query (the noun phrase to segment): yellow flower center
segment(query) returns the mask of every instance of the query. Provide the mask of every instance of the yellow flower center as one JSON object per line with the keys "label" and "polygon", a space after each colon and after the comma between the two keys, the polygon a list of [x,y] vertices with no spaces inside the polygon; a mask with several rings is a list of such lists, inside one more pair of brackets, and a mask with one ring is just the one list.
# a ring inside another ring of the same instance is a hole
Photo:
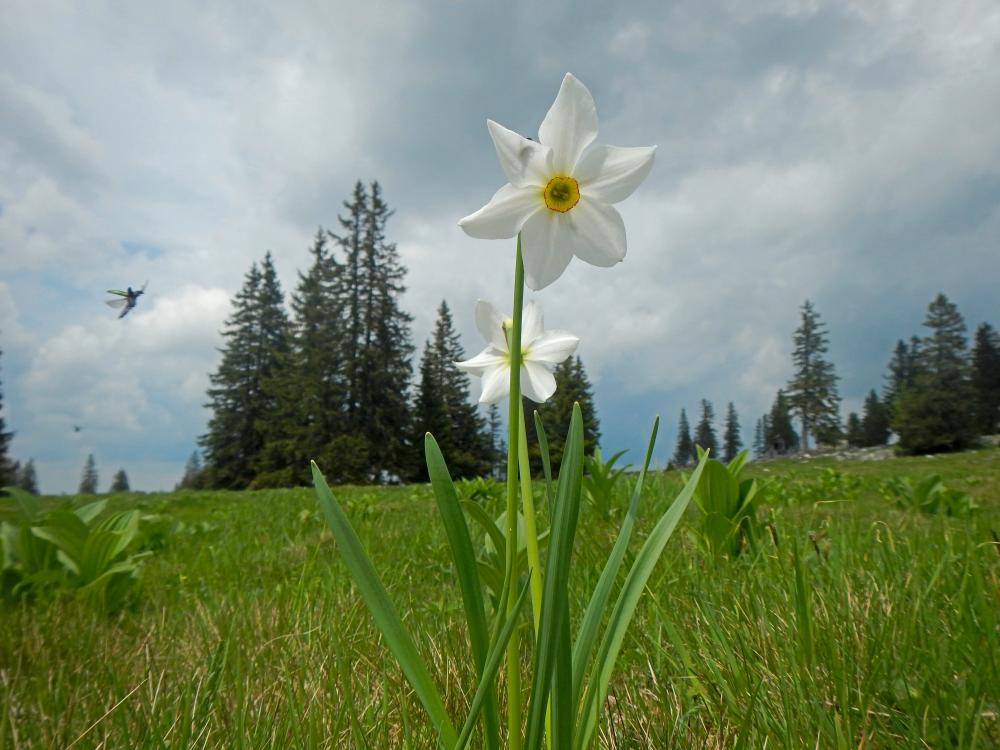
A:
{"label": "yellow flower center", "polygon": [[562,213],[568,212],[580,201],[580,194],[578,182],[570,176],[555,176],[549,180],[543,191],[543,198],[546,205],[551,210]]}

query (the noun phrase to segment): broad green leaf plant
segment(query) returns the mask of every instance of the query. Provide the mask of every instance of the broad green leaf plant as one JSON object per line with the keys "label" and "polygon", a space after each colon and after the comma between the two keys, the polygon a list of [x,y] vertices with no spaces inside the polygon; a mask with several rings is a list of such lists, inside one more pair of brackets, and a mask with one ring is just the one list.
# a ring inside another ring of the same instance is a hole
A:
{"label": "broad green leaf plant", "polygon": [[[524,303],[524,285],[538,292],[556,281],[573,257],[607,268],[621,261],[626,253],[624,222],[612,205],[628,197],[652,169],[655,147],[623,148],[594,144],[598,126],[594,99],[583,84],[567,73],[534,142],[489,120],[488,127],[508,181],[485,206],[459,223],[470,236],[487,239],[515,238],[513,308],[509,319],[484,301],[477,306],[475,322],[489,345],[482,353],[458,365],[483,379],[482,402],[508,399],[508,449],[505,512],[495,521],[477,503],[463,501],[433,435],[425,436],[425,460],[457,575],[477,683],[464,718],[451,716],[426,664],[357,535],[316,463],[311,467],[319,502],[363,601],[436,730],[441,747],[466,748],[472,740],[486,748],[581,750],[590,745],[600,721],[614,667],[640,598],[662,552],[699,485],[708,458],[704,455],[677,497],[660,518],[638,551],[628,552],[660,420],[654,420],[646,454],[615,544],[583,613],[571,614],[568,587],[584,484],[583,421],[579,405],[574,406],[558,478],[552,481],[544,428],[535,414],[545,478],[544,507],[535,508],[521,395],[543,402],[556,390],[552,369],[574,351],[579,340],[567,331],[545,331],[540,306]],[[485,549],[474,544],[467,520],[471,517],[490,539]],[[505,685],[506,701],[497,693]]]}

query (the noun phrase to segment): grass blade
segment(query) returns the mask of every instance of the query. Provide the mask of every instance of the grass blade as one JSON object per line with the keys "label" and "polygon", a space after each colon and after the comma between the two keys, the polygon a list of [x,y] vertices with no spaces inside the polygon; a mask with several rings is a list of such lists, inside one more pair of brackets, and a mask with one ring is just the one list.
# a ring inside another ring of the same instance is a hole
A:
{"label": "grass blade", "polygon": [[317,496],[342,556],[363,599],[385,640],[436,728],[445,747],[453,747],[457,741],[457,734],[425,665],[352,526],[334,497],[322,473],[314,462],[310,463]]}
{"label": "grass blade", "polygon": [[701,458],[697,467],[674,502],[657,523],[639,552],[625,581],[608,623],[588,685],[576,748],[586,748],[596,726],[600,710],[606,699],[610,678],[626,632],[630,624],[640,597],[662,551],[688,506],[700,479],[708,457],[706,452]]}
{"label": "grass blade", "polygon": [[[446,464],[437,442],[428,432],[425,437],[425,455],[428,472],[448,539],[460,585],[476,671],[482,681],[489,649],[489,638],[486,621],[482,588],[478,573],[477,561],[461,506]],[[491,694],[485,697],[486,744],[488,748],[499,748],[499,724],[495,695]]]}
{"label": "grass blade", "polygon": [[566,675],[572,663],[557,666],[557,660],[571,660],[570,647],[560,648],[560,640],[568,632],[564,625],[569,619],[567,581],[578,516],[582,485],[583,441],[582,415],[579,404],[575,404],[564,451],[556,494],[549,551],[544,580],[541,619],[538,636],[525,747],[529,750],[540,747],[544,736],[546,705],[551,692],[552,746],[556,748],[570,747],[573,713],[570,690],[551,691],[554,669]]}
{"label": "grass blade", "polygon": [[487,659],[476,692],[470,705],[469,714],[459,736],[456,746],[456,750],[462,750],[467,744],[471,736],[478,714],[482,709],[486,701],[495,700],[493,690],[495,686],[494,682],[505,654],[507,644],[513,632],[519,621],[524,605],[527,600],[528,581],[524,582],[514,608],[500,632],[492,650]]}
{"label": "grass blade", "polygon": [[572,687],[573,705],[578,706],[580,700],[584,675],[613,586],[618,576],[634,527],[644,482],[652,456],[659,425],[658,415],[654,421],[643,465],[634,488],[629,508],[617,539],[599,580],[594,590],[582,621],[573,652],[573,683]]}

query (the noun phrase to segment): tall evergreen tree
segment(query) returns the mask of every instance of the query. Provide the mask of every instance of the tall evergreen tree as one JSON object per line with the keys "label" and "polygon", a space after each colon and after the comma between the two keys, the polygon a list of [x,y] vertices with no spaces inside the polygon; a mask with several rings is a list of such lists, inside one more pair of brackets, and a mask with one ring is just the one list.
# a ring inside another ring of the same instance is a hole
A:
{"label": "tall evergreen tree", "polygon": [[255,467],[264,445],[261,424],[275,412],[275,396],[266,392],[262,385],[274,374],[279,359],[288,351],[288,323],[283,304],[283,296],[269,252],[259,268],[255,262],[245,278],[243,287],[233,300],[234,312],[227,321],[222,335],[225,340],[219,369],[210,376],[209,401],[207,405],[213,412],[208,424],[208,432],[198,440],[205,453],[207,487],[240,489],[248,486],[256,473]]}
{"label": "tall evergreen tree", "polygon": [[774,402],[765,422],[766,430],[764,437],[768,455],[783,455],[797,450],[799,445],[799,438],[792,425],[789,402],[783,391],[779,389]]}
{"label": "tall evergreen tree", "polygon": [[96,494],[98,491],[98,485],[99,479],[94,456],[91,452],[88,456],[81,474],[81,478],[78,490],[78,494]]}
{"label": "tall evergreen tree", "polygon": [[892,424],[893,429],[899,436],[899,448],[906,453],[924,453],[957,450],[970,445],[974,437],[973,420],[973,399],[970,385],[965,323],[956,306],[940,293],[929,306],[924,324],[931,332],[921,340],[913,385],[905,390],[898,400]]}
{"label": "tall evergreen tree", "polygon": [[130,490],[129,482],[125,470],[121,467],[114,476],[110,487],[109,492],[126,492]]}
{"label": "tall evergreen tree", "polygon": [[17,479],[17,475],[15,471],[15,466],[9,454],[11,441],[13,437],[13,432],[7,432],[3,412],[3,402],[2,391],[0,391],[0,487],[14,485]]}
{"label": "tall evergreen tree", "polygon": [[421,451],[409,441],[411,415],[408,386],[412,373],[410,360],[413,350],[409,327],[412,317],[400,308],[400,298],[405,289],[403,282],[406,272],[395,245],[386,239],[386,225],[392,213],[382,196],[380,185],[374,181],[368,190],[358,182],[352,200],[345,204],[348,216],[339,218],[342,234],[336,237],[345,255],[343,268],[346,338],[344,349],[347,380],[346,406],[348,429],[365,442],[362,448],[369,454],[370,480],[379,481],[385,476],[405,474]]}
{"label": "tall evergreen tree", "polygon": [[569,358],[555,367],[554,374],[557,386],[556,392],[546,403],[539,405],[526,398],[522,400],[532,472],[539,475],[542,471],[541,455],[534,425],[533,413],[537,409],[542,421],[548,442],[553,475],[558,474],[575,401],[580,404],[583,419],[584,455],[592,455],[600,440],[600,426],[593,397],[591,386],[579,356]]}
{"label": "tall evergreen tree", "polygon": [[753,450],[755,458],[762,458],[768,455],[768,444],[766,438],[769,429],[767,424],[768,416],[764,415],[757,420],[754,435]]}
{"label": "tall evergreen tree", "polygon": [[915,372],[914,352],[911,351],[906,342],[901,339],[898,340],[888,365],[888,371],[885,377],[886,382],[883,388],[883,396],[882,401],[891,412],[894,408],[896,401],[905,388],[912,386]]}
{"label": "tall evergreen tree", "polygon": [[672,460],[672,464],[679,467],[688,466],[696,459],[696,453],[691,434],[689,422],[686,413],[685,409],[682,408],[678,424],[677,433],[677,442]]}
{"label": "tall evergreen tree", "polygon": [[801,421],[801,445],[803,450],[808,448],[810,435],[820,442],[833,442],[840,434],[838,379],[833,365],[824,356],[829,349],[825,325],[810,301],[806,300],[801,309],[801,322],[793,337],[794,344],[793,357],[794,374],[787,387],[787,398],[792,409]]}
{"label": "tall evergreen tree", "polygon": [[871,390],[865,400],[863,414],[860,421],[860,446],[871,447],[885,445],[888,441],[890,433],[890,417],[888,407],[880,401],[875,390]]}
{"label": "tall evergreen tree", "polygon": [[496,403],[491,403],[488,410],[488,430],[490,438],[491,456],[491,475],[495,478],[500,479],[505,477],[506,469],[505,457],[506,447],[502,434],[502,424],[499,407]]}
{"label": "tall evergreen tree", "polygon": [[743,442],[740,433],[740,426],[738,416],[733,403],[729,401],[725,422],[723,441],[723,458],[727,463],[733,460],[743,447]]}
{"label": "tall evergreen tree", "polygon": [[17,485],[22,489],[30,493],[35,495],[39,494],[39,490],[35,466],[33,459],[29,459],[21,470]]}
{"label": "tall evergreen tree", "polygon": [[846,439],[849,446],[855,448],[862,447],[864,443],[861,419],[856,412],[850,412],[848,416],[846,430]]}
{"label": "tall evergreen tree", "polygon": [[714,410],[710,401],[703,399],[701,401],[701,416],[698,424],[695,430],[694,440],[695,444],[705,450],[710,451],[711,456],[718,457],[718,448],[715,430],[713,425],[714,421]]}
{"label": "tall evergreen tree", "polygon": [[[452,477],[469,477],[485,474],[491,467],[493,455],[485,424],[476,407],[469,399],[469,377],[453,364],[465,358],[448,305],[442,300],[432,339],[426,343],[420,367],[421,376],[414,409],[415,432],[414,445],[422,445],[425,432],[433,434],[446,460]],[[418,461],[416,474],[423,482],[428,479],[424,461]]]}
{"label": "tall evergreen tree", "polygon": [[199,452],[194,450],[186,463],[184,473],[179,483],[175,486],[175,490],[184,489],[197,489],[201,488],[203,467]]}
{"label": "tall evergreen tree", "polygon": [[974,406],[977,431],[981,434],[993,434],[1000,429],[1000,336],[992,326],[983,322],[977,329],[975,336],[975,342],[972,354],[972,384],[974,396]]}
{"label": "tall evergreen tree", "polygon": [[345,348],[346,340],[343,267],[337,261],[328,245],[329,233],[319,227],[310,251],[313,263],[305,274],[299,272],[297,286],[291,297],[292,314],[287,351],[277,357],[271,377],[263,381],[263,388],[274,404],[274,412],[259,424],[265,443],[256,464],[257,475],[253,486],[282,486],[311,483],[310,460],[316,460],[332,482],[364,481],[367,476],[367,451],[358,449],[356,436],[351,435],[347,425],[347,397]]}

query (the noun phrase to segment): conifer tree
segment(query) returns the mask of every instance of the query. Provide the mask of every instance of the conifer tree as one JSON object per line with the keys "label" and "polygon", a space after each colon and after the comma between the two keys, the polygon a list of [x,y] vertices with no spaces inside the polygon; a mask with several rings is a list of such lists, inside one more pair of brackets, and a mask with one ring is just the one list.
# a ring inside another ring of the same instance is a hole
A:
{"label": "conifer tree", "polygon": [[795,332],[793,358],[794,374],[787,387],[787,398],[791,408],[801,421],[801,446],[803,450],[808,448],[810,435],[820,442],[834,442],[840,435],[838,379],[833,366],[824,356],[829,349],[825,325],[810,301],[806,300],[801,309],[801,324]]}
{"label": "conifer tree", "polygon": [[768,416],[764,415],[757,420],[754,435],[753,450],[755,458],[762,458],[768,455],[768,445],[766,439],[768,428],[767,424]]}
{"label": "conifer tree", "polygon": [[[431,432],[440,447],[453,477],[469,477],[481,475],[490,470],[493,460],[492,450],[483,420],[474,404],[469,401],[469,377],[453,364],[465,358],[447,303],[442,300],[432,339],[426,343],[420,367],[421,376],[414,409],[415,433],[413,443],[422,446],[424,433]],[[416,475],[422,482],[428,479],[424,461],[418,461]]]}
{"label": "conifer tree", "polygon": [[93,454],[89,454],[87,458],[81,474],[81,480],[78,489],[78,494],[96,494],[98,490],[98,485],[99,479]]}
{"label": "conifer tree", "polygon": [[386,225],[392,213],[383,199],[380,185],[374,181],[368,190],[358,181],[351,201],[345,204],[348,216],[339,218],[342,234],[336,237],[345,255],[343,269],[346,337],[344,351],[347,392],[346,397],[347,429],[363,443],[357,447],[368,455],[370,481],[378,481],[387,476],[405,474],[422,451],[409,440],[411,413],[408,388],[412,372],[410,360],[413,351],[409,327],[412,317],[401,309],[399,301],[405,289],[403,282],[406,272],[395,245],[386,239]]}
{"label": "conifer tree", "polygon": [[186,489],[199,489],[201,486],[203,467],[199,452],[194,450],[186,463],[184,473],[179,483],[175,486],[175,490]]}
{"label": "conifer tree", "polygon": [[310,460],[316,460],[332,482],[364,481],[369,470],[365,462],[358,462],[359,454],[347,427],[347,395],[345,353],[346,337],[343,270],[328,246],[329,233],[319,227],[311,249],[312,263],[306,274],[299,272],[297,287],[291,297],[292,314],[287,351],[276,359],[272,375],[262,385],[274,404],[274,411],[260,424],[264,445],[256,465],[257,473],[253,486],[283,486],[311,483]]}
{"label": "conifer tree", "polygon": [[696,458],[696,452],[692,438],[688,419],[686,415],[686,411],[682,408],[678,424],[677,433],[677,440],[672,462],[674,466],[681,467],[690,465]]}
{"label": "conifer tree", "polygon": [[584,455],[592,455],[600,440],[600,426],[594,402],[591,386],[579,356],[569,358],[555,367],[554,374],[557,386],[555,394],[546,403],[539,405],[524,397],[522,402],[532,470],[536,475],[542,472],[541,455],[534,425],[533,412],[538,409],[548,441],[553,476],[557,475],[561,462],[566,438],[575,401],[580,404],[584,425]]}
{"label": "conifer tree", "polygon": [[929,306],[924,325],[931,331],[920,342],[913,385],[905,390],[897,402],[891,428],[899,435],[899,448],[905,453],[927,453],[962,449],[971,444],[974,436],[973,421],[973,399],[970,385],[965,323],[956,306],[940,293]]}
{"label": "conifer tree", "polygon": [[35,495],[39,494],[39,489],[37,479],[36,471],[33,459],[29,459],[21,470],[17,485],[22,489],[30,493]]}
{"label": "conifer tree", "polygon": [[904,389],[912,385],[915,367],[913,356],[906,342],[898,340],[888,365],[888,371],[885,377],[886,382],[883,391],[883,402],[890,411],[894,408],[897,399]]}
{"label": "conifer tree", "polygon": [[501,479],[505,477],[506,466],[505,461],[506,445],[502,435],[502,424],[498,405],[494,402],[490,404],[488,411],[488,429],[490,437],[491,455],[491,474],[494,478]]}
{"label": "conifer tree", "polygon": [[888,441],[890,433],[890,418],[887,406],[881,402],[875,390],[871,390],[865,400],[863,412],[859,425],[860,429],[860,445],[864,447],[871,447],[885,445]]}
{"label": "conifer tree", "polygon": [[977,328],[972,356],[972,384],[975,402],[974,406],[978,434],[993,434],[1000,429],[1000,336],[992,326],[987,323],[983,323]]}
{"label": "conifer tree", "polygon": [[109,492],[126,492],[130,490],[129,482],[125,470],[121,467],[114,476],[110,487]]}
{"label": "conifer tree", "polygon": [[698,424],[695,430],[694,440],[695,444],[705,450],[709,451],[711,456],[718,458],[718,448],[716,435],[713,424],[714,420],[714,410],[710,401],[703,399],[701,401],[701,416]]}
{"label": "conifer tree", "polygon": [[799,445],[799,438],[792,425],[789,402],[783,391],[779,389],[774,402],[765,422],[766,430],[764,438],[768,455],[784,455],[797,450]]}
{"label": "conifer tree", "polygon": [[283,304],[283,297],[271,257],[269,252],[259,268],[255,262],[245,277],[244,284],[233,300],[234,311],[225,324],[222,360],[217,371],[210,376],[209,401],[207,405],[213,412],[208,424],[208,432],[198,440],[204,450],[206,465],[206,487],[241,489],[251,484],[264,443],[260,425],[275,411],[275,399],[262,386],[273,375],[279,359],[288,351],[288,323]]}
{"label": "conifer tree", "polygon": [[863,446],[863,439],[862,424],[861,420],[856,412],[850,412],[848,416],[846,430],[846,440],[849,446],[855,448]]}
{"label": "conifer tree", "polygon": [[740,433],[740,426],[738,416],[733,403],[729,401],[725,422],[723,441],[723,458],[727,463],[733,460],[743,447],[743,442]]}
{"label": "conifer tree", "polygon": [[0,391],[0,487],[14,485],[17,479],[14,464],[9,454],[10,444],[13,437],[13,432],[7,432],[3,414],[3,402],[2,391]]}

